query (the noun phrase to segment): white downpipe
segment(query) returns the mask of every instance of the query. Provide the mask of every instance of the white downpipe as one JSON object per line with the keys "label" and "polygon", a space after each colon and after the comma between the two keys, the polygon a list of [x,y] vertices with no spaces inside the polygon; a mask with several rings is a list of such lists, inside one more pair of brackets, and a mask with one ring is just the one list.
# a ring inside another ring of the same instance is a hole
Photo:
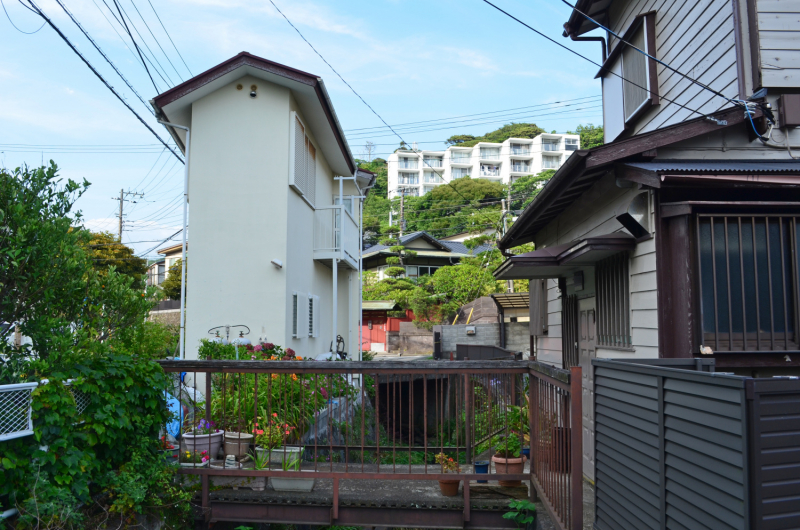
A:
{"label": "white downpipe", "polygon": [[158,120],[163,125],[181,129],[186,131],[185,156],[184,187],[183,215],[182,236],[182,267],[181,284],[180,307],[180,334],[179,338],[180,346],[180,359],[185,361],[185,304],[187,263],[186,258],[187,227],[188,215],[188,190],[189,168],[190,142],[190,131],[189,127],[170,123],[164,121]]}

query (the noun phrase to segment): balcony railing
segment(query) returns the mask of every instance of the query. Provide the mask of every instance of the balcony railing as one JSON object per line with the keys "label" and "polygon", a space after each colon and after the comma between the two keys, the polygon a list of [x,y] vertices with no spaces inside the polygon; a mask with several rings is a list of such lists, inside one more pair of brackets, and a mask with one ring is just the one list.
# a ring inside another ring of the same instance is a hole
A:
{"label": "balcony railing", "polygon": [[497,149],[481,149],[480,154],[481,159],[490,160],[500,160],[500,151]]}
{"label": "balcony railing", "polygon": [[529,172],[530,170],[530,165],[528,164],[512,164],[511,167],[511,171],[514,172]]}
{"label": "balcony railing", "polygon": [[418,162],[416,159],[398,158],[398,168],[403,169],[418,169]]}
{"label": "balcony railing", "polygon": [[500,168],[496,167],[481,166],[480,171],[480,175],[484,177],[491,177],[500,176]]}
{"label": "balcony railing", "polygon": [[558,142],[543,142],[542,147],[543,147],[543,151],[557,151],[561,150],[560,147],[560,143]]}
{"label": "balcony railing", "polygon": [[450,158],[451,163],[456,163],[461,164],[470,163],[471,159],[471,155],[455,155]]}
{"label": "balcony railing", "polygon": [[[273,421],[282,425],[278,446],[263,447],[260,440],[225,439],[225,454],[238,454],[243,463],[233,467],[224,466],[209,437],[193,439],[195,451],[210,450],[212,459],[208,467],[180,467],[177,472],[201,487],[200,499],[206,516],[213,520],[249,515],[253,509],[278,510],[284,522],[337,524],[337,520],[359,520],[366,526],[413,526],[412,519],[422,527],[458,527],[471,520],[477,528],[512,528],[501,523],[509,500],[481,499],[479,503],[470,502],[471,480],[531,481],[557,518],[556,527],[562,530],[577,528],[570,521],[582,522],[581,485],[581,368],[573,368],[571,373],[526,361],[500,360],[422,361],[412,363],[267,360],[273,352],[247,352],[257,360],[211,360],[159,361],[165,372],[185,375],[185,380],[203,390],[205,398],[196,413],[226,432],[248,432],[265,428]],[[472,461],[483,454],[493,454],[492,437],[499,434],[517,439],[522,446],[530,434],[532,464],[513,471],[497,464],[479,473]],[[463,496],[453,497],[446,508],[410,511],[379,504],[392,495],[403,495],[403,505],[441,503],[437,480],[460,480]],[[314,490],[314,503],[301,502],[305,495],[280,491],[275,480],[307,479]],[[252,459],[241,459],[252,452],[263,454],[265,462],[256,470]],[[440,454],[453,462],[455,469],[448,473],[435,460]],[[361,481],[381,481],[381,499],[370,492],[371,483]],[[230,487],[265,490],[258,494],[232,491]],[[447,511],[454,508],[457,520],[454,526]],[[183,403],[187,391],[180,389],[176,397]],[[339,505],[342,492],[348,502]],[[417,481],[411,489],[407,480]]]}
{"label": "balcony railing", "polygon": [[427,168],[428,167],[438,168],[443,167],[443,160],[439,158],[427,158],[423,160],[423,167]]}
{"label": "balcony railing", "polygon": [[314,258],[322,260],[335,259],[344,260],[347,264],[356,266],[359,258],[360,247],[359,243],[360,239],[359,227],[357,222],[343,205],[332,205],[334,206],[318,207],[314,214]]}
{"label": "balcony railing", "polygon": [[414,185],[419,184],[419,177],[415,175],[413,176],[401,176],[398,180],[399,184],[404,185]]}
{"label": "balcony railing", "polygon": [[511,146],[511,155],[522,156],[526,156],[531,154],[531,152],[530,148],[526,147],[519,147]]}
{"label": "balcony railing", "polygon": [[443,183],[443,180],[439,175],[431,173],[425,173],[424,175],[423,182],[427,184],[439,184]]}

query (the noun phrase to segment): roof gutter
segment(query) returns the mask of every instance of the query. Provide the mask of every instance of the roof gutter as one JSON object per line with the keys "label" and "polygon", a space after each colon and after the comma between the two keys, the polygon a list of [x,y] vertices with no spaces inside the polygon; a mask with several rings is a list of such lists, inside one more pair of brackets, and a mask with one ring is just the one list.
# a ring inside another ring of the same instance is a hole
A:
{"label": "roof gutter", "polygon": [[347,164],[351,167],[354,177],[358,169],[355,159],[351,151],[342,127],[335,112],[333,105],[328,92],[325,86],[323,79],[318,77],[317,80],[318,85],[327,105],[334,122],[336,130],[343,142],[346,151],[349,158],[348,157]]}
{"label": "roof gutter", "polygon": [[517,232],[521,231],[523,226],[535,220],[540,213],[540,206],[548,202],[553,198],[560,194],[564,184],[573,178],[573,170],[583,163],[590,152],[589,150],[579,150],[574,152],[549,180],[543,189],[536,197],[526,208],[499,242],[497,247],[502,251],[515,246],[514,242]]}

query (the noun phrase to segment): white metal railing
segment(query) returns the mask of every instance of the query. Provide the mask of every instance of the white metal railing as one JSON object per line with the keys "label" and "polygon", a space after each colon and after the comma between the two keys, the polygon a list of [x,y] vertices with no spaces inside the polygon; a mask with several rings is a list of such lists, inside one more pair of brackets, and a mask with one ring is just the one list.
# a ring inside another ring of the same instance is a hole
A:
{"label": "white metal railing", "polygon": [[400,184],[418,184],[419,180],[418,175],[402,175],[401,173],[398,180]]}
{"label": "white metal railing", "polygon": [[21,384],[0,385],[0,441],[17,438],[33,434],[32,411],[32,391],[37,387],[39,383],[19,383]]}
{"label": "white metal railing", "polygon": [[443,167],[443,160],[439,158],[426,158],[422,161],[424,162],[424,167],[431,167],[438,168]]}
{"label": "white metal railing", "polygon": [[483,166],[481,166],[480,173],[481,176],[499,176],[500,172],[499,168],[495,168]]}
{"label": "white metal railing", "polygon": [[452,164],[453,163],[469,163],[471,156],[472,155],[466,154],[463,155],[452,155],[450,159]]}
{"label": "white metal railing", "polygon": [[544,151],[559,151],[560,149],[560,143],[558,142],[543,142],[542,146]]}
{"label": "white metal railing", "polygon": [[531,152],[530,148],[526,147],[514,146],[512,144],[511,149],[511,154],[520,156],[521,155],[529,155],[532,153]]}
{"label": "white metal railing", "polygon": [[400,158],[398,160],[398,168],[403,169],[418,169],[418,162],[416,159]]}
{"label": "white metal railing", "polygon": [[314,216],[314,251],[345,254],[357,261],[359,254],[359,234],[358,223],[346,207],[339,205],[317,207]]}
{"label": "white metal railing", "polygon": [[465,177],[469,176],[471,173],[471,168],[453,168],[452,171],[452,177],[453,179]]}
{"label": "white metal railing", "polygon": [[427,184],[438,184],[443,183],[443,181],[442,177],[434,173],[425,173],[424,176],[423,182]]}
{"label": "white metal railing", "polygon": [[496,160],[500,160],[500,153],[499,149],[480,149],[480,155],[481,159]]}
{"label": "white metal railing", "polygon": [[530,165],[528,164],[512,164],[511,169],[512,172],[526,172],[530,171]]}
{"label": "white metal railing", "polygon": [[558,157],[542,156],[542,167],[545,169],[557,169],[560,164],[560,158]]}

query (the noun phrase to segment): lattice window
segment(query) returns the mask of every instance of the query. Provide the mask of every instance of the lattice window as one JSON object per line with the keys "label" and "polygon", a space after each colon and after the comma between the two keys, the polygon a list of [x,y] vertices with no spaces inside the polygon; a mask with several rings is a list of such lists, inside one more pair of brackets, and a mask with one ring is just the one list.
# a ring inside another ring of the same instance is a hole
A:
{"label": "lattice window", "polygon": [[598,262],[595,269],[597,316],[598,314],[597,331],[597,346],[628,348],[632,347],[630,319],[629,258],[627,251],[610,257]]}
{"label": "lattice window", "polygon": [[700,313],[703,346],[708,346],[715,352],[745,352],[796,351],[800,349],[797,333],[798,326],[798,305],[800,301],[800,273],[798,269],[800,238],[798,231],[798,216],[715,216],[702,214],[697,217],[697,242],[699,269],[697,277],[700,291]]}
{"label": "lattice window", "polygon": [[35,383],[24,383],[22,384],[0,385],[0,441],[16,438],[33,434],[32,415],[31,407],[32,403],[31,393],[39,385]]}

